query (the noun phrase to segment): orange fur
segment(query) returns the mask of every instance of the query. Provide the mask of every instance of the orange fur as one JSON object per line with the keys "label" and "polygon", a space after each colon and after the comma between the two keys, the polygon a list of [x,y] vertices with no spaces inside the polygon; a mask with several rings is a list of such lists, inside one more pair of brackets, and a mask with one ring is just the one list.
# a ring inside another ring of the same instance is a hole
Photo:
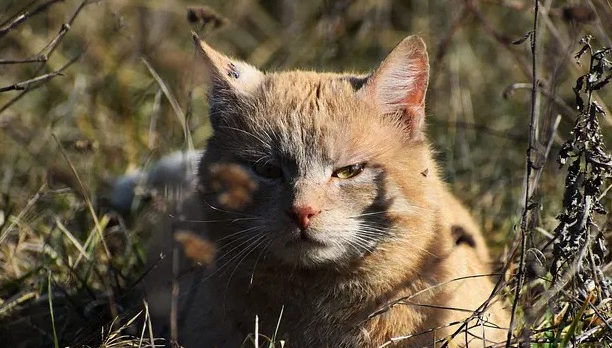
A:
{"label": "orange fur", "polygon": [[[204,221],[202,234],[217,243],[215,268],[198,281],[185,282],[189,300],[179,341],[187,347],[238,347],[246,336],[253,332],[256,315],[259,321],[259,333],[272,337],[280,320],[278,335],[290,347],[378,347],[393,341],[396,347],[440,346],[493,292],[489,254],[476,222],[444,185],[423,132],[424,102],[428,70],[426,48],[420,39],[411,37],[403,41],[369,77],[299,71],[265,74],[241,62],[235,62],[202,43],[201,47],[211,74],[211,115],[215,132],[200,165],[200,197],[205,206],[199,214]],[[255,182],[248,185],[250,197],[240,196],[240,211],[213,194],[224,174],[217,171],[226,163],[256,162],[265,159],[282,170],[286,178],[260,178],[245,165],[241,180],[247,175]],[[491,305],[467,324],[471,328],[452,339],[453,346],[483,346],[482,336],[487,344],[504,341],[509,316],[496,296]],[[322,211],[312,219],[313,227],[299,232],[284,215],[291,205],[314,205]],[[361,162],[367,163],[364,174],[344,181],[329,176],[333,169]],[[350,216],[358,212],[367,223],[376,224],[376,234],[351,235],[359,225]],[[288,236],[301,234],[326,246],[303,246],[303,241]],[[458,226],[471,242],[458,244],[452,230]],[[371,243],[354,253],[350,246],[365,239]],[[268,232],[239,235],[249,228]],[[366,220],[381,213],[381,220]]]}

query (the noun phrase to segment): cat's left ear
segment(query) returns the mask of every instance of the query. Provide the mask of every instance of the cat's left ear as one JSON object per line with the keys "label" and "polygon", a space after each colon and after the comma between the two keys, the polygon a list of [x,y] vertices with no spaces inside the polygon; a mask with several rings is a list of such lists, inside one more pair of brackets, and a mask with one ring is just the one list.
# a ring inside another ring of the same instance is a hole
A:
{"label": "cat's left ear", "polygon": [[237,97],[246,96],[252,93],[262,82],[264,78],[264,74],[256,68],[242,61],[232,59],[216,51],[206,43],[199,38],[197,34],[192,33],[193,39],[196,46],[199,50],[205,61],[207,70],[210,89],[210,96],[213,100],[218,93],[220,98],[229,94]]}
{"label": "cat's left ear", "polygon": [[399,115],[406,125],[410,134],[410,138],[414,140],[424,140],[423,128],[425,113],[425,97],[429,75],[429,65],[425,42],[419,36],[409,36],[400,42],[368,78],[364,85],[358,92],[359,96],[375,101],[381,113]]}

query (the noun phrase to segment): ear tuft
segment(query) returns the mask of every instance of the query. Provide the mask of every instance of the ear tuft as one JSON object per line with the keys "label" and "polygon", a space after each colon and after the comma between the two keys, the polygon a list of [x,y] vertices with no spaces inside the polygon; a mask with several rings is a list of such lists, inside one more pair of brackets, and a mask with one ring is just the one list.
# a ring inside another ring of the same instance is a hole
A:
{"label": "ear tuft", "polygon": [[384,114],[399,114],[407,126],[410,133],[410,137],[416,140],[423,139],[422,131],[425,113],[425,96],[428,83],[429,69],[428,57],[424,41],[419,36],[409,36],[399,43],[372,74],[360,92],[366,98],[375,100],[380,111]]}
{"label": "ear tuft", "polygon": [[241,61],[234,60],[216,51],[206,43],[200,39],[196,33],[192,31],[192,37],[196,46],[199,50],[205,62],[209,76],[209,82],[211,86],[211,93],[221,92],[228,92],[238,96],[242,96],[250,94],[260,85],[264,78],[264,74],[254,67]]}

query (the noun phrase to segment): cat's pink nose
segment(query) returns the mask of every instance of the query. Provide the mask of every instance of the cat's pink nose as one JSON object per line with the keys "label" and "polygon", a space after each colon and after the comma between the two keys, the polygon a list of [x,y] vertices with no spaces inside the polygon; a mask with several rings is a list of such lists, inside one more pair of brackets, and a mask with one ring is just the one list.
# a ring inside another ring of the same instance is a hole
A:
{"label": "cat's pink nose", "polygon": [[311,219],[320,213],[320,209],[316,209],[309,205],[304,206],[299,206],[293,207],[290,213],[294,219],[297,224],[302,228],[306,228],[311,224]]}

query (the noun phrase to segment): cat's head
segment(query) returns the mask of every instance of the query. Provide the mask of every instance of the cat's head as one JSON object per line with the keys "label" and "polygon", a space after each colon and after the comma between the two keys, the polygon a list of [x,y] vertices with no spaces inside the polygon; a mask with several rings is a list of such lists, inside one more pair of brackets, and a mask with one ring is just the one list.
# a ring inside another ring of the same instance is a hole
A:
{"label": "cat's head", "polygon": [[[387,239],[398,233],[397,224],[404,217],[423,213],[424,189],[428,169],[433,170],[423,132],[424,102],[428,79],[428,59],[424,42],[419,37],[411,36],[402,41],[371,74],[362,76],[298,71],[265,73],[245,63],[227,58],[196,38],[209,72],[210,89],[209,94],[210,116],[214,131],[199,169],[201,198],[208,207],[211,234],[220,242],[220,251],[242,255],[265,253],[284,263],[307,267],[351,262],[375,251]],[[233,194],[237,195],[238,201],[227,200]]]}

